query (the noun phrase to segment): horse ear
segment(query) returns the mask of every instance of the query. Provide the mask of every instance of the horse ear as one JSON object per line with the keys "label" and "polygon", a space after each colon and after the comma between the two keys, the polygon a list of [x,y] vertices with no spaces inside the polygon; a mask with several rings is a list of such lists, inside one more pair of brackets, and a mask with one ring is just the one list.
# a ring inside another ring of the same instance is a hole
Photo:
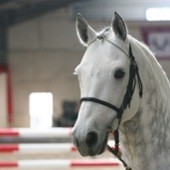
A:
{"label": "horse ear", "polygon": [[115,33],[121,40],[125,41],[127,36],[127,31],[128,33],[126,25],[124,21],[116,11],[114,14],[114,17],[112,23],[112,28]]}
{"label": "horse ear", "polygon": [[81,14],[77,14],[76,19],[76,29],[78,37],[81,43],[85,46],[89,45],[87,44],[90,43],[96,36],[96,32],[94,30],[87,22],[82,16]]}

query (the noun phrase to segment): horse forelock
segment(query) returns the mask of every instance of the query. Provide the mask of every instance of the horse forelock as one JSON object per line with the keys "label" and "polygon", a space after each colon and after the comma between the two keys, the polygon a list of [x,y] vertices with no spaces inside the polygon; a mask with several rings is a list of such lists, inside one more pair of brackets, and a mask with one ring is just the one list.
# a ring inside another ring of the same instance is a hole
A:
{"label": "horse forelock", "polygon": [[107,27],[101,30],[101,31],[97,33],[97,38],[99,39],[103,39],[103,40],[107,38],[111,35],[112,31],[111,33],[111,28],[109,27]]}

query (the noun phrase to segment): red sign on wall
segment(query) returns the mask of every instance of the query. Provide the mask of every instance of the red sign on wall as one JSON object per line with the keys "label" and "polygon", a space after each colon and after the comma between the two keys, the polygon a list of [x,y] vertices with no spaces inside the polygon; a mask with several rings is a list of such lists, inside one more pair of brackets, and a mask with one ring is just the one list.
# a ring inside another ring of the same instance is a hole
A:
{"label": "red sign on wall", "polygon": [[154,53],[158,59],[170,59],[170,26],[166,27],[145,27],[141,29],[144,42],[145,42]]}

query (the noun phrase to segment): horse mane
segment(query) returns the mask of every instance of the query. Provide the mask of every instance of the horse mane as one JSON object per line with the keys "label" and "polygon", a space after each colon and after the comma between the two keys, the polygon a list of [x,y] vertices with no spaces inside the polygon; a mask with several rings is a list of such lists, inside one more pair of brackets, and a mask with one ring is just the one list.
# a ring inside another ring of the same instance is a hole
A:
{"label": "horse mane", "polygon": [[[136,60],[141,60],[138,62],[142,63],[141,59],[142,60],[143,60],[143,66],[146,69],[148,69],[148,75],[150,71],[150,73],[152,77],[150,77],[155,79],[156,86],[159,86],[160,91],[158,92],[161,94],[169,95],[170,97],[170,84],[166,74],[163,69],[162,67],[157,60],[154,54],[144,43],[140,42],[132,36],[128,35],[129,41],[132,45],[133,46],[132,48],[137,52],[139,53],[137,54],[141,56],[139,57],[137,57]],[[140,53],[142,54],[139,54]],[[141,57],[142,56],[144,57]]]}

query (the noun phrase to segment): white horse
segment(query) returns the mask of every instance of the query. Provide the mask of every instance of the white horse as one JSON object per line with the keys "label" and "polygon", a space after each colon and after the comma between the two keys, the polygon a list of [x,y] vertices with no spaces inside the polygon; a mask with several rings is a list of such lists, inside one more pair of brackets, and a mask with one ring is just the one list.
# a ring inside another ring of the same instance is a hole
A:
{"label": "white horse", "polygon": [[[120,132],[120,145],[123,156],[129,166],[134,170],[170,170],[170,85],[165,73],[160,65],[156,60],[151,51],[143,44],[128,34],[125,23],[116,12],[110,28],[105,29],[100,32],[96,32],[81,15],[77,15],[76,26],[78,36],[81,43],[87,48],[82,60],[75,70],[79,80],[81,95],[81,106],[79,112],[78,118],[73,129],[73,141],[81,154],[84,156],[93,156],[103,153],[107,145],[108,138],[108,134],[118,128]],[[137,65],[138,69],[131,69],[132,64]],[[125,99],[126,94],[129,94],[129,98]],[[124,107],[121,106],[125,101]],[[122,107],[122,114],[120,111]]]}

